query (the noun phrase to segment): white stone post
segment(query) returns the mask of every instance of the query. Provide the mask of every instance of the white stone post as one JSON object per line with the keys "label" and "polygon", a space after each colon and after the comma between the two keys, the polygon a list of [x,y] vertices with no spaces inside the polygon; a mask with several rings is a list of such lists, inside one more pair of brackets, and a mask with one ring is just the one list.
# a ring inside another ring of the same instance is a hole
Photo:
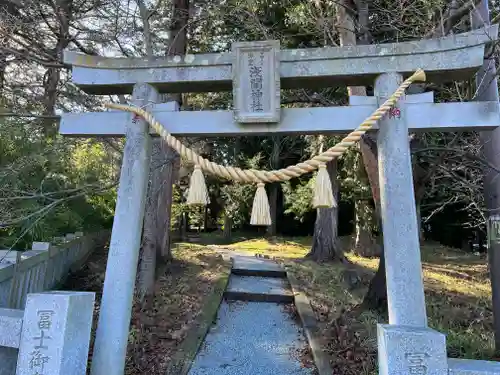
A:
{"label": "white stone post", "polygon": [[29,294],[23,316],[21,337],[20,339],[16,375],[33,375],[37,374],[46,375],[86,375],[93,316],[95,294],[90,292],[51,291],[53,292]]}
{"label": "white stone post", "polygon": [[[424,294],[417,218],[414,194],[411,159],[408,135],[408,125],[405,120],[405,114],[394,110],[379,121],[378,148],[378,157],[384,251],[385,256],[389,320],[389,324],[423,327],[427,327],[427,320]],[[391,95],[403,81],[400,74],[380,74],[375,83],[375,94],[378,98],[379,105]]]}
{"label": "white stone post", "polygon": [[[128,338],[134,289],[143,221],[147,184],[149,176],[150,151],[151,145],[148,124],[142,119],[130,114],[127,126],[126,140],[119,185],[117,201],[108,258],[102,299],[91,368],[92,375],[123,375]],[[133,92],[133,104],[139,106],[147,106],[157,101],[158,93],[153,87],[147,84],[135,84]]]}

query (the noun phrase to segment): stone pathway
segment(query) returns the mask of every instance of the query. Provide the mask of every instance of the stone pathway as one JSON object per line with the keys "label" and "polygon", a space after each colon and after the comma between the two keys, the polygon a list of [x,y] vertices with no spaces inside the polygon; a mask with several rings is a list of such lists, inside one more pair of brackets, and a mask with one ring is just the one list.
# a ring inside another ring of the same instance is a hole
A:
{"label": "stone pathway", "polygon": [[232,275],[222,303],[219,309],[217,321],[210,330],[190,370],[189,375],[241,375],[245,374],[272,375],[284,375],[293,374],[308,375],[313,374],[313,369],[303,368],[297,352],[307,345],[301,329],[286,310],[287,304],[293,303],[293,296],[287,281],[285,272],[274,262],[253,257],[236,255],[233,262]]}

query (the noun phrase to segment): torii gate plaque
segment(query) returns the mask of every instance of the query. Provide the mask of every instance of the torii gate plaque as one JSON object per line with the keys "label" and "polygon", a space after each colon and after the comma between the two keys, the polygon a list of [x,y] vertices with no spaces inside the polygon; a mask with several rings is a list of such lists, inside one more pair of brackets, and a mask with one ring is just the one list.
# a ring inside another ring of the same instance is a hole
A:
{"label": "torii gate plaque", "polygon": [[[439,39],[400,43],[350,47],[280,50],[277,41],[234,44],[232,53],[177,56],[172,58],[138,59],[113,59],[82,55],[69,52],[65,54],[65,63],[73,65],[73,81],[85,91],[92,94],[133,93],[134,105],[145,104],[172,134],[213,136],[275,133],[326,134],[351,131],[369,115],[375,107],[396,89],[404,76],[420,68],[424,69],[430,81],[449,81],[469,77],[482,65],[485,44],[497,39],[498,27],[493,26]],[[410,153],[408,142],[408,130],[439,131],[472,128],[492,129],[500,126],[499,102],[433,103],[432,93],[403,97],[396,109],[379,123],[379,169],[390,325],[379,326],[379,365],[381,374],[411,373],[425,369],[430,374],[448,374],[448,367],[444,335],[427,327]],[[60,133],[71,136],[127,136],[98,327],[92,364],[92,375],[123,375],[126,350],[146,188],[150,136],[143,120],[134,123],[132,114],[110,111],[101,113],[67,114],[62,115]],[[375,80],[375,98],[351,98],[351,106],[323,108],[306,108],[280,109],[279,88],[301,88],[372,84]],[[235,111],[175,112],[176,106],[170,103],[154,105],[158,92],[192,92],[225,91],[234,89]]]}
{"label": "torii gate plaque", "polygon": [[279,41],[263,41],[261,42],[247,42],[233,43],[232,48],[234,58],[232,67],[233,89],[234,115],[235,121],[239,123],[277,123],[280,119],[280,85],[279,62]]}

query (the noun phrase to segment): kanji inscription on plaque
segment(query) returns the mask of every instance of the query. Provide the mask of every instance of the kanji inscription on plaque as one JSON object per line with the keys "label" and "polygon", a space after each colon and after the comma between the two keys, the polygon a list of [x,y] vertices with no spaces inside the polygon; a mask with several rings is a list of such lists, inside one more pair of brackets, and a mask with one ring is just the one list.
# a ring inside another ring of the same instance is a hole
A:
{"label": "kanji inscription on plaque", "polygon": [[280,118],[280,85],[279,62],[279,41],[263,41],[261,42],[247,42],[233,43],[232,47],[234,59],[232,68],[233,80],[233,90],[234,112],[236,121],[242,123],[272,123],[279,122]]}

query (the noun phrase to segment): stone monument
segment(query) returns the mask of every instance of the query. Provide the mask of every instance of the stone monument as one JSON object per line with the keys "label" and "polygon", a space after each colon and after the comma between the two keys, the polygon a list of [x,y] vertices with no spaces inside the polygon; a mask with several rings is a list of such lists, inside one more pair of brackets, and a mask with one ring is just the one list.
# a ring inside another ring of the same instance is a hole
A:
{"label": "stone monument", "polygon": [[25,310],[5,309],[0,309],[0,375],[85,375],[86,373],[94,306],[94,293],[84,292],[69,292],[58,291],[44,293],[28,294]]}

